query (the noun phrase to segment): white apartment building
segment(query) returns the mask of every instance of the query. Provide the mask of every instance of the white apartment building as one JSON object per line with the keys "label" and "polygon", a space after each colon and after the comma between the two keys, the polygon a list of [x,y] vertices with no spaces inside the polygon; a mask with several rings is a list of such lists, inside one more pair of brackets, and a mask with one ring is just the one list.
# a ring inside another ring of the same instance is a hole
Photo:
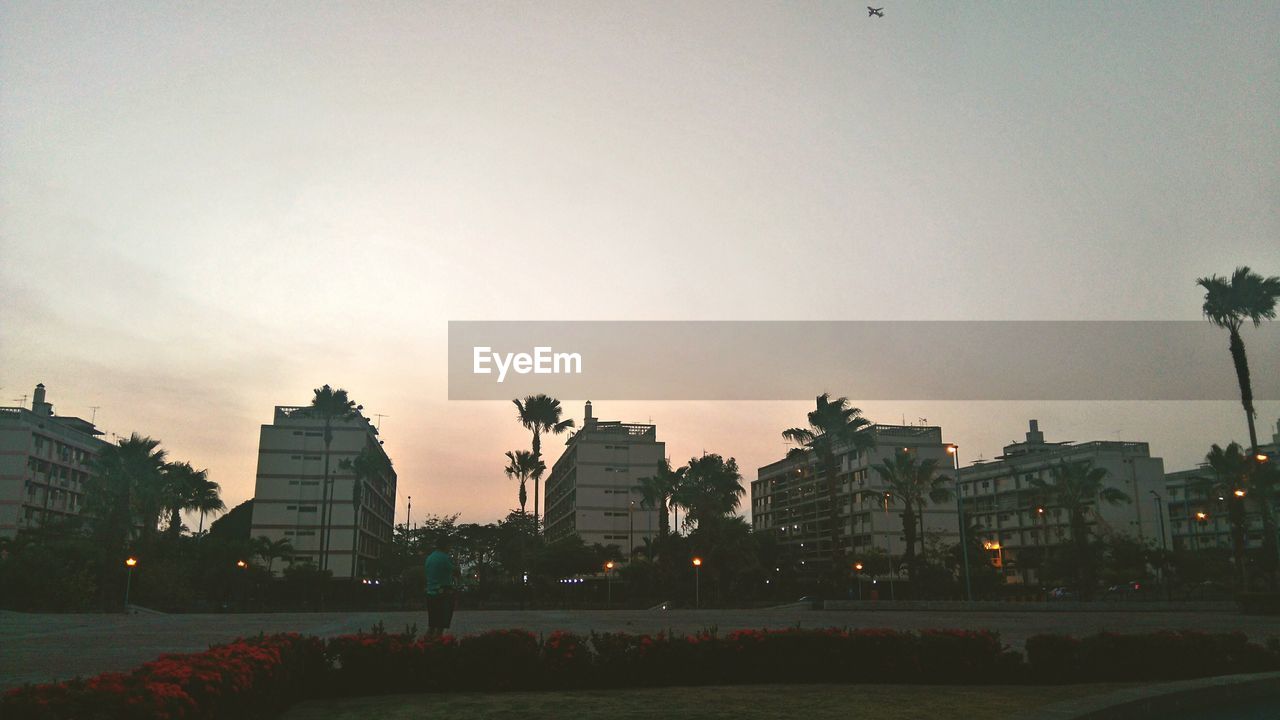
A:
{"label": "white apartment building", "polygon": [[645,539],[655,537],[658,531],[658,510],[641,508],[641,495],[635,488],[642,478],[652,476],[665,456],[665,444],[656,440],[656,426],[596,420],[589,400],[585,405],[585,417],[580,428],[568,438],[564,452],[552,467],[545,483],[546,537],[552,541],[576,534],[587,544],[616,545],[629,557],[628,549],[643,545]]}
{"label": "white apartment building", "polygon": [[[873,435],[874,447],[860,453],[848,447],[836,448],[839,541],[852,562],[873,549],[887,555],[891,560],[900,561],[905,552],[901,504],[887,504],[883,498],[884,483],[871,466],[892,460],[898,452],[910,452],[920,460],[935,459],[939,475],[953,478],[953,462],[940,427],[873,424],[859,431]],[[830,496],[825,474],[814,456],[807,459],[784,459],[759,468],[756,480],[751,483],[752,525],[756,532],[773,532],[798,571],[813,566],[815,572],[826,571],[832,558]],[[953,545],[959,541],[955,502],[927,505],[921,513],[924,535]],[[884,575],[899,572],[896,562],[890,569],[866,568],[865,575]],[[921,553],[922,545],[918,542],[916,551]]]}
{"label": "white apartment building", "polygon": [[[352,419],[333,421],[329,460],[330,488],[329,495],[330,521],[324,523],[324,481],[325,463],[324,420],[309,413],[307,407],[276,406],[273,423],[261,427],[251,536],[289,540],[295,552],[289,562],[308,562],[332,571],[335,578],[366,578],[374,561],[380,557],[392,534],[397,482],[394,470],[384,477],[364,479],[358,507],[355,501],[356,478],[352,471],[341,466],[343,460],[353,460],[366,447],[386,456],[378,436],[378,430],[358,411]],[[328,525],[328,551],[321,553],[324,525]]]}
{"label": "white apartment building", "polygon": [[1024,441],[1004,446],[1003,454],[991,461],[978,462],[961,470],[961,487],[963,506],[968,527],[976,527],[980,538],[991,552],[991,559],[1009,584],[1040,582],[1032,558],[1039,555],[1042,548],[1070,542],[1069,518],[1065,510],[1056,506],[1029,482],[1034,478],[1051,481],[1051,467],[1084,461],[1107,471],[1105,485],[1124,491],[1131,501],[1117,505],[1099,502],[1088,516],[1090,530],[1093,535],[1126,534],[1159,547],[1168,541],[1168,524],[1161,524],[1154,495],[1164,492],[1163,459],[1150,456],[1147,442],[1095,441],[1077,444],[1070,442],[1046,442],[1036,420],[1031,420]]}
{"label": "white apartment building", "polygon": [[77,417],[54,415],[52,404],[46,401],[46,390],[44,384],[37,384],[30,409],[19,407],[0,407],[0,537],[14,537],[19,530],[78,515],[83,505],[84,483],[95,474],[92,463],[98,452],[108,444],[98,437],[104,434],[91,423]]}

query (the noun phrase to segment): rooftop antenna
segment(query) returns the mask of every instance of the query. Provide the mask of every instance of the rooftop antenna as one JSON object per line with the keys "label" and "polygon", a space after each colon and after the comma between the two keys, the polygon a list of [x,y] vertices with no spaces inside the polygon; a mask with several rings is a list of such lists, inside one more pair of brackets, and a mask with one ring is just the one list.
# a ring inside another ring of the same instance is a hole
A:
{"label": "rooftop antenna", "polygon": [[96,412],[102,406],[90,406],[90,409],[93,411],[91,417],[91,424],[94,424],[96,421]]}
{"label": "rooftop antenna", "polygon": [[919,420],[922,426],[926,426],[928,421],[927,422],[927,418],[921,417],[920,416]]}
{"label": "rooftop antenna", "polygon": [[375,429],[380,430],[380,423],[382,418],[389,417],[389,415],[388,415],[378,413],[374,414],[378,421],[375,423]]}
{"label": "rooftop antenna", "polygon": [[20,406],[25,407],[27,403],[28,395],[24,393],[20,398],[16,398],[12,401],[20,403]]}

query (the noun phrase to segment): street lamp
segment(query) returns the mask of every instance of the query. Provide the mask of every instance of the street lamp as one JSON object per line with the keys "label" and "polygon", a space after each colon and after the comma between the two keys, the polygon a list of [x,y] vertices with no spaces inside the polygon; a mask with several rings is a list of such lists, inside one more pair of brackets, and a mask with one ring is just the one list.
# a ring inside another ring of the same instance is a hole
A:
{"label": "street lamp", "polygon": [[242,570],[247,569],[247,565],[246,561],[242,560],[238,560],[235,565]]}
{"label": "street lamp", "polygon": [[695,569],[695,608],[700,608],[700,570],[702,563],[702,559],[699,557],[693,557],[692,562]]}
{"label": "street lamp", "polygon": [[857,562],[853,565],[855,572],[855,582],[857,586],[857,599],[861,602],[861,573],[864,568],[863,562]]}
{"label": "street lamp", "polygon": [[604,566],[606,574],[607,588],[607,606],[611,606],[612,598],[612,571],[616,564],[612,561],[607,561]]}
{"label": "street lamp", "polygon": [[124,561],[127,568],[126,588],[124,598],[125,612],[128,613],[128,609],[131,584],[131,578],[134,567],[138,564],[138,560],[131,556]]}
{"label": "street lamp", "polygon": [[[972,602],[972,593],[966,533],[966,525],[963,510],[960,478],[961,474],[958,452],[958,445],[949,444],[946,451],[953,457],[953,465],[955,472],[956,496],[960,543],[963,565],[966,600]],[[1043,507],[1039,510],[1043,514]]]}

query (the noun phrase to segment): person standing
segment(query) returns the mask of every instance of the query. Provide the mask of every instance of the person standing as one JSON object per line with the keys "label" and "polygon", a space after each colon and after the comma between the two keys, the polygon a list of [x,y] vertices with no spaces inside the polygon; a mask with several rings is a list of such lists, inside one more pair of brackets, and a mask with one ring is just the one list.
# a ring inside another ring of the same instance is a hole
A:
{"label": "person standing", "polygon": [[426,558],[425,568],[428,618],[428,635],[439,637],[450,627],[456,599],[458,568],[450,554],[448,538],[442,535],[436,539],[434,551]]}

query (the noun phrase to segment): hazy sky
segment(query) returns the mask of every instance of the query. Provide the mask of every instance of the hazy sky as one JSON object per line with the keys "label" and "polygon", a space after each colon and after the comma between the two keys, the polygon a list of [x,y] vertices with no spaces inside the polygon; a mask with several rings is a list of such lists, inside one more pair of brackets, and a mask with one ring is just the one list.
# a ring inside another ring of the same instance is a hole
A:
{"label": "hazy sky", "polygon": [[[528,443],[508,404],[446,401],[445,334],[448,319],[1196,319],[1201,298],[1193,279],[1243,264],[1280,275],[1280,3],[887,3],[883,20],[848,2],[232,3],[0,3],[0,403],[8,404],[44,381],[58,413],[97,417],[108,431],[148,433],[222,483],[229,505],[252,495],[258,430],[276,404],[303,404],[322,382],[342,386],[382,420],[385,440],[416,513],[461,511],[466,520],[490,521],[515,504],[515,488],[501,473],[503,451]],[[1234,403],[876,403],[862,404],[873,420],[939,422],[968,458],[994,455],[1036,416],[1051,439],[1148,439],[1170,469],[1186,468],[1214,442],[1245,439],[1242,413]],[[801,422],[808,403],[596,403],[600,417],[655,423],[676,460],[707,450],[737,456],[749,473],[783,453],[779,430]],[[1269,438],[1280,403],[1258,406]],[[564,399],[577,418],[581,400]]]}

